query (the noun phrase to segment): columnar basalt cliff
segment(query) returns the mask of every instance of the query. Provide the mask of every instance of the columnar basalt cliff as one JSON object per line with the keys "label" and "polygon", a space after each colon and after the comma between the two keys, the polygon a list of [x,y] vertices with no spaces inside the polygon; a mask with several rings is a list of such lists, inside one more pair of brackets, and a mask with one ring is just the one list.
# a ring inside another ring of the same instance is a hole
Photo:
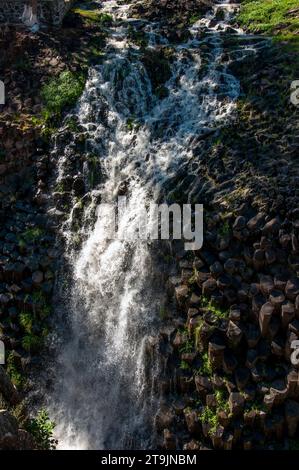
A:
{"label": "columnar basalt cliff", "polygon": [[[167,450],[296,448],[299,440],[299,364],[291,359],[293,342],[299,340],[299,236],[298,139],[297,126],[299,109],[290,102],[290,83],[298,78],[298,54],[288,41],[273,43],[262,35],[247,35],[240,30],[235,15],[238,2],[201,0],[96,1],[80,3],[65,16],[61,28],[47,28],[35,34],[23,27],[0,26],[0,78],[6,85],[6,105],[0,108],[0,339],[6,345],[6,372],[0,367],[0,422],[0,449],[37,447],[27,423],[15,422],[24,396],[29,409],[46,408],[57,425],[60,448],[157,448]],[[128,203],[121,220],[134,225],[143,202],[156,191],[167,204],[203,203],[205,215],[204,247],[197,252],[186,252],[180,240],[150,246],[137,242],[102,244],[94,213],[99,202],[126,195]],[[39,21],[58,25],[71,2],[35,0]],[[0,22],[17,22],[22,15],[25,1],[1,0]],[[286,18],[293,18],[298,10],[290,10]],[[60,98],[53,109],[53,96]],[[56,342],[47,341],[53,332]]]}
{"label": "columnar basalt cliff", "polygon": [[22,18],[26,7],[31,7],[34,11],[36,10],[38,20],[42,23],[56,25],[60,25],[66,13],[74,2],[71,0],[1,0],[0,23],[18,24],[22,22]]}

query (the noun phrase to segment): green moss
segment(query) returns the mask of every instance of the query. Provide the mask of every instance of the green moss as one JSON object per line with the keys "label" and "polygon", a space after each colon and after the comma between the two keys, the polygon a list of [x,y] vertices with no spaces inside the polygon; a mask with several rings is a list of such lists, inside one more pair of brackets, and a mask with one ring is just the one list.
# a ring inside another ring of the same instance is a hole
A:
{"label": "green moss", "polygon": [[113,17],[110,15],[106,13],[102,13],[98,10],[90,10],[78,8],[73,8],[72,12],[78,15],[89,23],[97,23],[108,26],[112,24],[113,22]]}
{"label": "green moss", "polygon": [[298,0],[245,0],[242,4],[240,13],[237,19],[240,25],[245,27],[252,32],[260,32],[272,35],[280,34],[286,36],[293,37],[295,33],[299,28],[299,19],[298,14],[289,14],[290,10],[298,8]]}

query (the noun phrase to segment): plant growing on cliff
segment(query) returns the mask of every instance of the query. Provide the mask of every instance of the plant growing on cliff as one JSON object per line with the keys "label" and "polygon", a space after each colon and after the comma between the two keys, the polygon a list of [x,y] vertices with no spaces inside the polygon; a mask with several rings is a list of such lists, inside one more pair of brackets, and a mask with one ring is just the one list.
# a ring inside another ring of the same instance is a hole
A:
{"label": "plant growing on cliff", "polygon": [[6,365],[6,370],[12,382],[17,388],[21,388],[23,387],[25,383],[25,379],[21,372],[19,364],[16,357],[15,357],[14,353],[10,352],[7,358]]}
{"label": "plant growing on cliff", "polygon": [[207,352],[206,352],[202,354],[201,359],[201,365],[198,371],[201,375],[211,376],[212,374],[212,368],[210,360]]}
{"label": "plant growing on cliff", "polygon": [[45,106],[44,113],[43,113],[45,121],[49,121],[54,116],[60,116],[63,110],[68,107],[74,106],[83,91],[85,82],[85,78],[82,74],[66,71],[61,73],[58,77],[51,79],[48,83],[44,85],[41,91],[41,96]]}
{"label": "plant growing on cliff", "polygon": [[217,405],[217,412],[220,411],[225,411],[228,415],[230,411],[229,408],[228,400],[224,391],[222,390],[217,390],[215,393],[215,397]]}
{"label": "plant growing on cliff", "polygon": [[28,422],[26,426],[26,430],[31,433],[34,438],[36,443],[41,450],[55,450],[57,445],[57,440],[53,439],[53,434],[55,426],[55,423],[50,420],[48,414],[46,410],[42,409],[37,414],[36,418],[32,419]]}
{"label": "plant growing on cliff", "polygon": [[229,313],[228,311],[214,305],[211,300],[207,299],[206,297],[202,296],[201,299],[201,306],[207,309],[214,314],[217,318],[221,319],[225,319],[228,317]]}
{"label": "plant growing on cliff", "polygon": [[208,425],[209,427],[209,435],[214,435],[217,429],[218,423],[219,425],[218,418],[216,412],[207,406],[203,409],[203,410],[199,415],[199,420],[203,423]]}

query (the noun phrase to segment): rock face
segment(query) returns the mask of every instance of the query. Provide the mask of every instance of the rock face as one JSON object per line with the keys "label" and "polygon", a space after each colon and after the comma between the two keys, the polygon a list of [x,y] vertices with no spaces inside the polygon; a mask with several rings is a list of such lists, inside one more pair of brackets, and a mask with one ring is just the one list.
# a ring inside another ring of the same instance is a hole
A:
{"label": "rock face", "polygon": [[0,366],[0,392],[6,400],[8,402],[12,405],[17,405],[20,401],[21,400],[19,395],[16,389],[9,378],[2,366]]}
{"label": "rock face", "polygon": [[33,8],[34,11],[37,7],[37,17],[38,21],[48,24],[59,25],[62,21],[64,16],[71,6],[74,0],[54,0],[50,1],[44,0],[25,0],[2,0],[0,14],[0,23],[18,24],[22,22],[22,18],[24,14],[24,9],[26,5]]}
{"label": "rock face", "polygon": [[131,16],[141,17],[150,20],[158,20],[166,27],[165,31],[167,34],[167,28],[172,27],[175,29],[171,31],[169,29],[168,33],[172,39],[178,39],[183,38],[186,33],[185,28],[188,28],[191,18],[201,17],[211,8],[214,2],[211,0],[190,0],[186,2],[186,0],[162,0],[158,2],[155,0],[148,0],[144,1],[138,2],[131,8]]}
{"label": "rock face", "polygon": [[32,437],[28,432],[22,429],[19,429],[18,421],[9,411],[5,410],[0,410],[0,450],[34,450],[36,446]]}

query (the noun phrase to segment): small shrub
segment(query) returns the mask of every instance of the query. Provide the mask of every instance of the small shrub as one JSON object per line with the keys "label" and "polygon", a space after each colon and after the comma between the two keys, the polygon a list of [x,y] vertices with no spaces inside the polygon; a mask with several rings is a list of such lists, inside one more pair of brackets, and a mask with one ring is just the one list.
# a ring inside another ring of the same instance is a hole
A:
{"label": "small shrub", "polygon": [[84,88],[85,80],[84,76],[82,74],[74,73],[70,71],[66,71],[61,73],[58,77],[51,79],[48,83],[44,85],[41,92],[41,96],[45,105],[44,118],[46,122],[50,119],[52,114],[60,116],[64,108],[74,106],[82,93]]}
{"label": "small shrub", "polygon": [[42,409],[37,414],[36,418],[30,420],[26,426],[26,430],[31,433],[35,440],[39,448],[43,450],[54,450],[57,445],[57,441],[53,437],[53,432],[55,427],[55,423],[50,420],[48,414],[46,410]]}

